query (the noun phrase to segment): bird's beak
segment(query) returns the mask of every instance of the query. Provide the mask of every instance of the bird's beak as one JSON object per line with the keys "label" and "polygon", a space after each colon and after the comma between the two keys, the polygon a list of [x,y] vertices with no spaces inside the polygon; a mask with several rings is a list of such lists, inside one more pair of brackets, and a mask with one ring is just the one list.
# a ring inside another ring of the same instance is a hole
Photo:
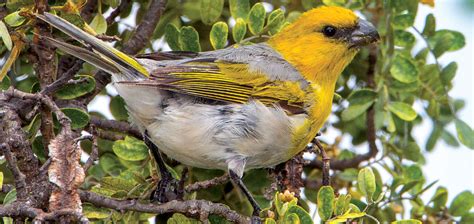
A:
{"label": "bird's beak", "polygon": [[375,27],[369,22],[365,20],[361,19],[359,19],[357,26],[357,28],[351,33],[349,41],[349,48],[359,48],[370,44],[376,42],[380,40],[380,37]]}

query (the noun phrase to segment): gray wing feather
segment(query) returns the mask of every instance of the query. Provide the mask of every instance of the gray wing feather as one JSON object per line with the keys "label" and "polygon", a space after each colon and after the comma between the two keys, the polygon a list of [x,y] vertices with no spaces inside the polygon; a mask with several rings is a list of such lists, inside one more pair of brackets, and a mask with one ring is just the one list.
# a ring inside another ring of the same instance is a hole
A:
{"label": "gray wing feather", "polygon": [[306,87],[308,83],[301,74],[278,53],[265,43],[259,43],[257,44],[247,45],[236,47],[230,47],[218,50],[198,53],[197,57],[178,60],[165,60],[159,61],[147,59],[138,59],[142,65],[151,70],[160,69],[158,68],[184,64],[192,62],[215,61],[223,61],[233,63],[242,63],[249,64],[249,68],[253,71],[267,75],[272,80],[295,81],[300,82],[302,87]]}

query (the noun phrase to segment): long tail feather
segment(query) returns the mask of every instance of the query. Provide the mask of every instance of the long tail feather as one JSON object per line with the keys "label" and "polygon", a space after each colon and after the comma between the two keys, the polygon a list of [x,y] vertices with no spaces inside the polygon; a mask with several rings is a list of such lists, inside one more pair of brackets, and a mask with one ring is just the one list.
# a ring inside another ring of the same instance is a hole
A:
{"label": "long tail feather", "polygon": [[[42,15],[36,14],[38,18],[46,22],[60,30],[69,36],[84,44],[89,46],[100,55],[92,57],[92,53],[86,55],[88,58],[82,58],[80,57],[86,54],[74,55],[78,52],[77,48],[71,48],[72,45],[67,44],[57,41],[52,41],[49,39],[48,41],[66,52],[78,57],[105,70],[110,73],[115,69],[111,69],[110,65],[115,65],[120,72],[113,74],[119,75],[123,75],[130,79],[148,77],[149,75],[148,71],[133,58],[117,50],[101,40],[89,34],[63,19],[55,15],[48,13]],[[99,65],[97,59],[101,59],[109,62],[103,63]],[[103,64],[109,64],[104,69],[102,66]],[[87,51],[84,50],[80,52]]]}

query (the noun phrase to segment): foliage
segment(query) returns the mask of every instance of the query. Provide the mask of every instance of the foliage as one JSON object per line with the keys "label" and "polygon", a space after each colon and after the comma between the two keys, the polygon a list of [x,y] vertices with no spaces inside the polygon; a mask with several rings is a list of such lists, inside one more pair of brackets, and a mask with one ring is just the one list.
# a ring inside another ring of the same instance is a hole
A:
{"label": "foliage", "polygon": [[[170,49],[199,52],[262,41],[279,31],[305,11],[323,4],[344,6],[358,11],[376,25],[382,37],[376,52],[373,85],[367,79],[371,51],[363,48],[338,81],[334,114],[337,118],[331,124],[345,136],[351,136],[353,147],[367,143],[367,111],[374,107],[376,136],[381,150],[374,163],[365,163],[359,167],[346,167],[333,173],[331,186],[305,187],[301,200],[289,193],[277,193],[273,198],[264,196],[272,181],[265,170],[250,170],[244,177],[244,181],[262,207],[267,207],[262,213],[266,223],[312,223],[308,204],[316,204],[319,219],[332,223],[358,220],[400,223],[437,223],[443,221],[473,220],[474,196],[471,191],[461,192],[449,205],[447,201],[448,190],[440,185],[429,201],[423,200],[425,192],[437,184],[426,182],[421,166],[425,163],[423,155],[434,150],[437,143],[443,141],[452,146],[464,145],[474,149],[474,130],[456,115],[464,106],[464,101],[448,97],[457,68],[456,61],[443,66],[436,60],[446,53],[458,50],[465,45],[464,36],[458,31],[437,29],[434,14],[427,15],[424,27],[414,27],[414,20],[417,15],[419,2],[414,0],[385,1],[375,0],[327,0],[275,1],[252,4],[245,0],[184,0],[169,0],[150,41],[146,46],[146,51],[159,51],[167,48],[159,43],[163,37]],[[83,188],[112,198],[147,200],[157,181],[155,165],[142,141],[129,136],[117,141],[104,136],[98,139],[99,161],[89,169]],[[8,14],[0,23],[0,56],[4,61],[0,76],[0,88],[4,90],[11,86],[26,92],[39,92],[39,80],[28,57],[28,46],[24,47],[24,40],[32,41],[32,23],[33,2],[28,0],[9,0],[0,6],[7,9]],[[114,46],[121,48],[131,35],[129,28],[119,29],[118,24],[125,18],[140,23],[150,1],[137,1],[122,8],[117,23],[108,24],[101,12],[117,9],[120,1],[109,0],[100,1],[90,22],[78,15],[84,2],[57,0],[50,8],[62,17],[92,33],[119,37]],[[228,183],[184,195],[186,199],[204,199],[225,204],[242,214],[251,215],[251,206],[238,190]],[[85,64],[72,81],[53,94],[55,99],[81,103],[95,89],[94,68]],[[153,214],[98,208],[91,204],[83,204],[84,214],[91,220],[136,222],[148,220]],[[65,105],[62,110],[72,121],[72,129],[87,131],[91,117],[105,117],[104,111],[88,111],[84,108],[70,106],[75,103]],[[36,116],[24,124],[38,158],[45,160],[39,124],[42,117]],[[111,98],[109,108],[115,120],[128,120],[123,99],[104,89],[99,96]],[[190,168],[186,183],[206,180],[222,175],[222,171]],[[334,160],[351,159],[357,156],[350,149],[340,149],[337,142],[327,147],[328,153]],[[434,124],[428,139],[420,139],[413,135],[413,129],[421,125],[424,120]],[[315,166],[308,166],[303,170],[306,183],[321,180],[321,170]],[[13,183],[13,177],[2,161],[0,176],[0,183]],[[175,212],[168,223],[193,223],[198,221]],[[179,177],[184,165],[169,163],[175,176]],[[86,140],[80,144],[86,154],[92,151],[92,141]],[[16,194],[14,190],[1,196],[5,205],[15,199],[10,195]],[[451,133],[446,127],[454,122],[457,134]],[[222,223],[222,218],[210,216],[211,223]],[[413,48],[420,41],[424,48],[417,50]],[[397,221],[400,215],[411,219]],[[58,61],[63,55],[57,54],[54,60]],[[137,14],[132,14],[132,8],[138,8]],[[419,1],[431,5],[434,1]],[[410,201],[409,206],[401,201]],[[56,30],[54,36],[61,36]]]}

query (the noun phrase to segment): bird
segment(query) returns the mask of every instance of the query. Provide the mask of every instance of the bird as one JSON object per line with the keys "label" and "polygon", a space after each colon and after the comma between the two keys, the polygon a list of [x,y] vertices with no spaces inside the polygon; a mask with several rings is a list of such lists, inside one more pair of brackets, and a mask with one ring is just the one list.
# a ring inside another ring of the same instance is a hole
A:
{"label": "bird", "polygon": [[45,13],[36,17],[55,27],[87,47],[81,47],[48,37],[44,37],[48,43],[111,74],[113,83],[119,95],[124,99],[131,121],[146,136],[145,141],[155,148],[155,159],[161,156],[161,152],[185,165],[208,169],[219,169],[228,171],[232,181],[241,188],[254,208],[253,216],[257,216],[261,209],[241,180],[245,170],[272,167],[288,160],[305,149],[322,127],[330,114],[337,79],[361,48],[378,41],[380,37],[375,27],[369,22],[359,17],[349,9],[333,6],[321,6],[303,13],[300,17],[264,42],[249,44],[238,44],[222,49],[203,52],[158,52],[134,56],[128,56],[56,15]]}

